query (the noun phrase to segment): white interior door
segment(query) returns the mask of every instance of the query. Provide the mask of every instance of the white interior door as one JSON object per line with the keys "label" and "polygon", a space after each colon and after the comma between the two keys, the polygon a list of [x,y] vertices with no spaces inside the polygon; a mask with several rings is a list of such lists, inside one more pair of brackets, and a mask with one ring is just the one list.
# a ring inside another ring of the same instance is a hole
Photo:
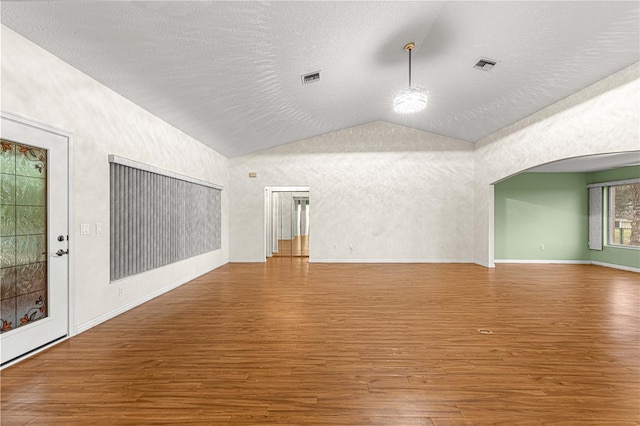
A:
{"label": "white interior door", "polygon": [[0,222],[1,301],[0,306],[0,363],[5,363],[67,335],[69,320],[68,293],[69,285],[68,226],[69,221],[68,174],[69,167],[68,160],[69,137],[8,116],[3,115],[1,125],[2,151],[0,155],[0,207],[2,215]]}

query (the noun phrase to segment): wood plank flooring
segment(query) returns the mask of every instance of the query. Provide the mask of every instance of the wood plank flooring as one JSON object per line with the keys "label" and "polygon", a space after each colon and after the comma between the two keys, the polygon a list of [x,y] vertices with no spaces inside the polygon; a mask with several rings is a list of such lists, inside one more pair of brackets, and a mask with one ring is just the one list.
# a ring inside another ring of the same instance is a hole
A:
{"label": "wood plank flooring", "polygon": [[273,257],[309,257],[309,235],[304,235],[302,236],[296,236],[291,240],[278,240],[278,253],[272,253]]}
{"label": "wood plank flooring", "polygon": [[[640,275],[591,265],[498,265],[494,271],[474,265],[378,265],[310,264],[299,258],[278,258],[263,264],[228,264],[181,287],[1,372],[1,424],[180,424],[235,425],[258,424],[338,425],[444,425],[513,424],[640,425]],[[477,329],[490,329],[494,334],[480,334]]]}

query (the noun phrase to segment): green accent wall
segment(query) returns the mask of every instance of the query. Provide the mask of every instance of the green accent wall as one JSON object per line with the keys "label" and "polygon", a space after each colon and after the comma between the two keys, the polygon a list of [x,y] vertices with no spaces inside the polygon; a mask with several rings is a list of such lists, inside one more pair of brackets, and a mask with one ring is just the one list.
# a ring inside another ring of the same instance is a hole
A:
{"label": "green accent wall", "polygon": [[[636,268],[640,268],[640,249],[635,249],[615,247],[606,245],[607,239],[607,226],[605,221],[605,244],[602,251],[594,250],[590,252],[592,261],[618,265]],[[633,166],[629,167],[624,167],[606,171],[587,173],[587,183],[598,183],[640,178],[640,166]],[[605,216],[608,209],[608,200],[607,193],[605,192],[603,199]]]}
{"label": "green accent wall", "polygon": [[640,250],[607,246],[605,245],[602,251],[591,251],[591,260],[595,262],[599,262],[624,266],[640,269]]}
{"label": "green accent wall", "polygon": [[631,166],[627,167],[623,167],[615,169],[598,172],[587,173],[587,184],[596,183],[609,182],[614,181],[640,178],[640,166]]}
{"label": "green accent wall", "polygon": [[544,260],[566,260],[589,261],[590,256],[587,244],[588,238],[588,192],[586,188],[587,181],[585,173],[524,173],[495,185],[495,259]]}
{"label": "green accent wall", "polygon": [[[497,184],[494,189],[495,207],[495,259],[530,260],[561,260],[592,261],[636,268],[640,268],[640,250],[605,246],[602,251],[588,250],[588,195],[587,184],[640,178],[640,166],[632,166],[598,172],[584,173],[524,173]],[[604,203],[606,208],[607,204],[605,191]]]}

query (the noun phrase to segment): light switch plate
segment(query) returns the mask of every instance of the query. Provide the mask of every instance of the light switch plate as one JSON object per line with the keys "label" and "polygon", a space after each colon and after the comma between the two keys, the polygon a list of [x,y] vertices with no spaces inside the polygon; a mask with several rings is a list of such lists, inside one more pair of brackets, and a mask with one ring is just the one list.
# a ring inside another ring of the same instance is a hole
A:
{"label": "light switch plate", "polygon": [[96,234],[101,234],[102,232],[102,224],[100,223],[96,223]]}

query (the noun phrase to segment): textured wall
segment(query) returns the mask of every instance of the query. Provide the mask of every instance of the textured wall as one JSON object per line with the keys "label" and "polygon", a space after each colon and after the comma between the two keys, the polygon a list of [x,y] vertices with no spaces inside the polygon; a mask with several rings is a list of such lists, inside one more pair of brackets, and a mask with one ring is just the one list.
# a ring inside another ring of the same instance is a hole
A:
{"label": "textured wall", "polygon": [[[471,144],[384,122],[374,122],[230,160],[231,199],[230,204],[230,259],[238,261],[263,261],[264,209],[264,186],[310,186],[310,261],[468,261],[472,260],[473,153]],[[257,172],[258,178],[248,178],[249,172]]]}
{"label": "textured wall", "polygon": [[[75,223],[69,234],[75,241],[74,265],[76,292],[76,327],[110,313],[201,271],[202,272],[228,262],[228,159],[174,128],[3,26],[2,31],[2,109],[34,119],[74,134],[75,200]],[[120,281],[115,285],[109,284],[109,153],[221,185],[226,188],[222,193],[222,249]],[[80,223],[91,223],[91,235],[79,235]],[[103,227],[103,234],[95,234],[95,225],[98,221]],[[122,287],[122,296],[118,296],[118,287]]]}
{"label": "textured wall", "polygon": [[475,262],[485,265],[493,265],[494,226],[493,221],[494,196],[491,184],[534,166],[562,159],[593,154],[631,151],[640,149],[640,64],[635,64],[547,108],[532,116],[505,129],[478,143],[475,152],[475,182],[474,187],[475,201],[474,205],[475,217]]}

